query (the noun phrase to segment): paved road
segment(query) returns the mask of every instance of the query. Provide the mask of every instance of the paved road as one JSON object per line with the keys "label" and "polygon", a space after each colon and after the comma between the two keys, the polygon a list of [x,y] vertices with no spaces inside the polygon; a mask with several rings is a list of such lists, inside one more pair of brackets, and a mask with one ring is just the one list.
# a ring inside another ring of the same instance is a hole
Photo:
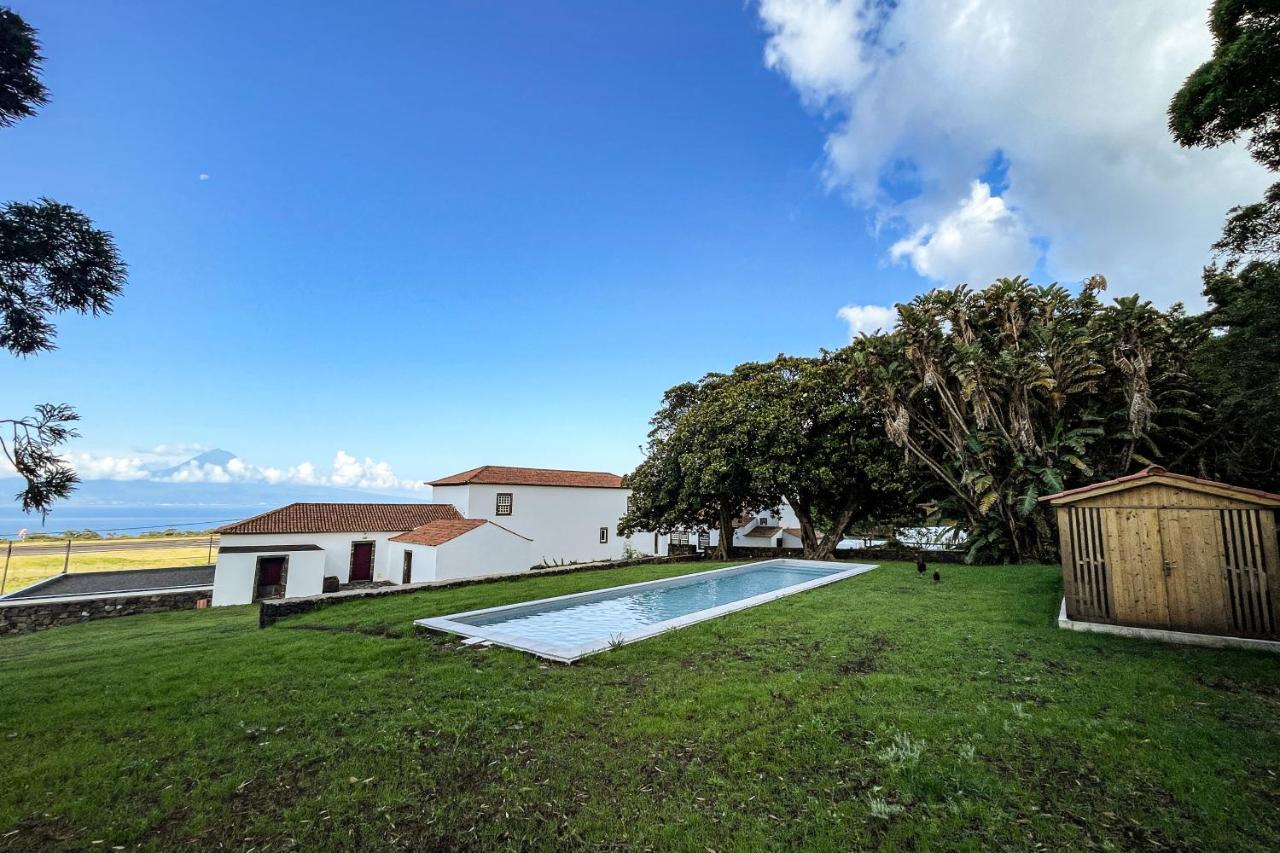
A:
{"label": "paved road", "polygon": [[[73,540],[72,545],[72,554],[119,551],[131,551],[182,548],[203,548],[207,550],[209,545],[209,537],[172,540],[160,539],[124,542],[85,540]],[[14,543],[13,556],[63,554],[66,550],[66,539],[49,543]],[[0,556],[7,549],[7,545],[0,545]],[[218,537],[214,536],[213,548],[218,548]]]}

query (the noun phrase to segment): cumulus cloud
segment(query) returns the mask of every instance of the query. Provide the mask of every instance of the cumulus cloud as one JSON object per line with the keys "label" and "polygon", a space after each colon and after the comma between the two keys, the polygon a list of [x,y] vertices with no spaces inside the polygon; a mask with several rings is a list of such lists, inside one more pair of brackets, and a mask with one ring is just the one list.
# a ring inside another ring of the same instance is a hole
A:
{"label": "cumulus cloud", "polygon": [[[873,213],[878,227],[900,234],[889,255],[936,282],[984,284],[995,275],[1030,274],[1038,263],[1053,278],[1073,282],[1100,271],[1120,292],[1138,290],[1157,301],[1198,300],[1199,274],[1230,206],[1259,197],[1268,177],[1238,145],[1210,151],[1180,149],[1166,131],[1165,107],[1184,78],[1211,54],[1204,0],[1082,0],[1030,3],[1019,0],[906,0],[890,5],[874,0],[760,0],[758,10],[767,33],[764,62],[789,80],[805,102],[831,123],[824,150],[827,183]],[[994,156],[1008,166],[996,187],[987,175]]]}
{"label": "cumulus cloud", "polygon": [[896,311],[892,307],[876,305],[847,305],[837,310],[837,316],[848,324],[851,340],[862,334],[872,334],[878,331],[889,331],[896,325],[897,317]]}
{"label": "cumulus cloud", "polygon": [[148,479],[149,473],[145,467],[143,459],[137,456],[121,456],[83,452],[68,454],[66,458],[73,468],[82,479],[133,480]]}
{"label": "cumulus cloud", "polygon": [[[420,490],[425,488],[421,480],[401,479],[388,463],[367,457],[361,459],[340,449],[336,452],[329,467],[323,470],[310,461],[287,467],[259,466],[234,457],[221,464],[190,460],[175,466],[157,468],[156,459],[171,455],[176,448],[205,450],[202,445],[160,445],[152,450],[133,455],[87,452],[70,453],[64,457],[83,480],[143,480],[178,483],[262,483],[276,485],[308,485],[379,491],[392,490]],[[0,464],[0,474],[15,473],[11,466]]]}
{"label": "cumulus cloud", "polygon": [[1001,197],[992,195],[989,184],[974,180],[967,198],[961,200],[957,208],[943,216],[935,223],[922,226],[909,236],[896,242],[890,249],[890,257],[896,261],[906,257],[919,275],[937,281],[949,282],[968,281],[986,283],[1001,276],[1029,271],[1037,263],[1037,253],[1027,226]]}

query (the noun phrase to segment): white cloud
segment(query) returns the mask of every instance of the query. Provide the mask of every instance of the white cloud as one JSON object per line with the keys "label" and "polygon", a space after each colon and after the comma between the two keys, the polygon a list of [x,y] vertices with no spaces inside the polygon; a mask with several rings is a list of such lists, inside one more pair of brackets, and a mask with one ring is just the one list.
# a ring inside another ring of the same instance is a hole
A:
{"label": "white cloud", "polygon": [[197,177],[201,182],[209,180],[210,176],[206,173],[202,173]]}
{"label": "white cloud", "polygon": [[890,250],[892,260],[908,259],[917,273],[932,280],[946,282],[968,282],[981,286],[1003,275],[1028,272],[1036,263],[1038,254],[1025,223],[1006,204],[1002,198],[992,195],[988,184],[974,180],[968,195],[955,210],[945,215],[935,223],[922,226],[911,235],[895,243]]}
{"label": "white cloud", "polygon": [[[171,455],[176,448],[203,450],[203,445],[159,445],[153,450],[133,456],[88,452],[69,453],[65,458],[83,480],[145,480],[180,483],[263,483],[275,485],[309,485],[380,491],[420,490],[425,488],[421,480],[403,479],[397,476],[389,463],[366,457],[361,459],[338,449],[328,470],[321,470],[309,460],[287,468],[254,465],[239,458],[231,458],[225,465],[189,461],[171,470],[157,467],[156,459]],[[12,466],[0,465],[0,474],[13,473]]]}
{"label": "white cloud", "polygon": [[[759,0],[759,13],[768,35],[763,60],[789,80],[805,101],[833,121],[825,145],[827,183],[874,213],[878,226],[902,229],[896,256],[930,279],[950,284],[963,277],[978,285],[995,275],[1029,274],[1038,258],[1051,276],[1067,282],[1103,272],[1119,292],[1139,291],[1159,302],[1198,300],[1199,274],[1230,206],[1259,198],[1268,176],[1238,145],[1210,151],[1180,149],[1167,133],[1165,110],[1178,85],[1211,53],[1204,0],[1045,0],[903,0],[892,8],[874,0]],[[983,177],[997,151],[1005,158],[1007,187],[979,205],[988,215],[975,217],[972,183]],[[889,175],[908,176],[897,191],[886,188]]]}
{"label": "white cloud", "polygon": [[892,307],[876,305],[847,305],[837,310],[837,316],[849,325],[850,335],[851,340],[862,334],[871,334],[877,331],[890,331],[897,323],[897,313]]}
{"label": "white cloud", "polygon": [[147,479],[149,475],[141,458],[136,456],[120,456],[81,452],[68,454],[66,458],[82,479],[131,480]]}

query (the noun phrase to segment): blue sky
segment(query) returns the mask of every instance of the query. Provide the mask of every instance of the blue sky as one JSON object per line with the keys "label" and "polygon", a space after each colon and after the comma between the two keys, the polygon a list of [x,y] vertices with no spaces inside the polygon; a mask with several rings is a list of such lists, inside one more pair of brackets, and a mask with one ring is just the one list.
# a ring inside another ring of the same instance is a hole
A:
{"label": "blue sky", "polygon": [[[486,463],[628,471],[665,387],[742,361],[841,346],[849,337],[842,306],[887,306],[937,283],[999,269],[1071,280],[1128,263],[1125,252],[1151,235],[1126,231],[1147,220],[1129,204],[1086,234],[1113,201],[1088,197],[1089,187],[1113,187],[1115,176],[1090,174],[1088,152],[1136,138],[1219,194],[1254,180],[1237,151],[1222,169],[1232,180],[1179,153],[1163,135],[1161,110],[1174,85],[1207,49],[1202,3],[1140,3],[1149,14],[1111,23],[1116,40],[1176,24],[1187,42],[1158,80],[1137,79],[1150,107],[1133,127],[1112,121],[1092,139],[1069,90],[1051,89],[1062,69],[1003,75],[1062,103],[1059,118],[1007,116],[1029,102],[1016,88],[978,92],[1008,122],[975,120],[970,77],[993,63],[946,47],[948,8],[903,2],[887,29],[895,51],[862,56],[855,3],[524,2],[64,3],[12,2],[41,33],[52,100],[39,116],[0,133],[0,186],[6,199],[46,196],[77,206],[114,234],[132,272],[127,292],[108,318],[61,317],[57,353],[0,361],[7,414],[46,400],[73,402],[84,417],[77,453],[117,459],[165,443],[224,447],[259,466],[328,465],[337,450],[386,464],[402,479],[427,478]],[[1013,3],[991,1],[983,13],[1010,16],[1019,51],[998,54],[1039,70],[1047,35]],[[1186,241],[1207,247],[1229,199],[1206,204],[1189,189],[1188,203],[1208,210]],[[1079,86],[1111,91],[1124,66],[1094,67]],[[1054,21],[1100,53],[1120,54],[1088,26]],[[1200,248],[1186,280],[1169,292],[1194,296]],[[1145,63],[1140,46],[1108,62]],[[1063,147],[1060,162],[1044,156],[1044,138]],[[1168,199],[1152,197],[1149,210],[1167,211]]]}

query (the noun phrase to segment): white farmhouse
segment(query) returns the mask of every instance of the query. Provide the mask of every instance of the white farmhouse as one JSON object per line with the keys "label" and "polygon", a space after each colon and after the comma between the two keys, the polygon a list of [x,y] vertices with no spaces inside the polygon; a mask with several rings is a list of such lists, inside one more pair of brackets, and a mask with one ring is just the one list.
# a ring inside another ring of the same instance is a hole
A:
{"label": "white farmhouse", "polygon": [[402,582],[388,556],[390,538],[435,521],[462,519],[456,508],[449,504],[424,504],[296,503],[219,528],[220,542],[215,570],[213,605],[245,604],[263,598],[308,596],[322,593],[325,577],[334,577],[342,584],[387,580]]}
{"label": "white farmhouse", "polygon": [[572,563],[623,558],[629,545],[632,553],[655,555],[665,551],[665,537],[643,532],[621,539],[615,530],[627,507],[630,490],[623,486],[621,477],[613,473],[498,466],[479,467],[430,482],[434,500],[454,505],[465,518],[490,520],[532,540],[531,551],[535,563]]}

